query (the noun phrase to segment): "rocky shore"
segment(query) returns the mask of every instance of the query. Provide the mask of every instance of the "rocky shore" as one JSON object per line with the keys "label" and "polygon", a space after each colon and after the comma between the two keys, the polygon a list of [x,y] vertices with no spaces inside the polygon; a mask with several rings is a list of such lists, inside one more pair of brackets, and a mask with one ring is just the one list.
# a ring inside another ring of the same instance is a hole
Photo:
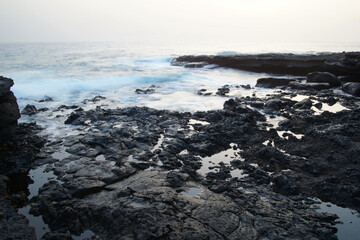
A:
{"label": "rocky shore", "polygon": [[[273,93],[261,98],[255,95],[248,97],[225,98],[236,87],[228,86],[219,88],[218,97],[225,97],[223,109],[203,112],[180,112],[140,107],[106,109],[100,105],[94,109],[86,111],[79,106],[61,106],[72,111],[63,123],[78,134],[48,139],[38,136],[39,127],[34,124],[19,125],[8,140],[1,144],[1,163],[0,238],[35,239],[35,232],[16,211],[15,207],[23,207],[29,199],[29,214],[41,217],[49,231],[41,239],[337,239],[337,216],[329,213],[320,213],[315,207],[321,201],[360,211],[360,100],[357,93],[355,80],[359,75],[358,53],[341,53],[309,56],[284,54],[276,55],[271,54],[241,57],[191,56],[179,57],[172,63],[187,66],[203,67],[208,64],[245,70],[274,72],[288,75],[259,79],[256,87],[277,88]],[[35,194],[29,193],[27,175],[30,169],[51,175]],[[24,187],[18,188],[14,176],[25,176]],[[351,79],[352,95],[343,93],[349,83],[346,79]],[[36,115],[40,111],[29,106],[24,113]],[[198,92],[205,100],[209,96],[204,88]],[[100,103],[104,98],[98,96],[93,99]],[[147,93],[139,88],[135,93]],[[56,112],[60,109],[41,109]]]}
{"label": "rocky shore", "polygon": [[28,193],[28,184],[27,174],[32,167],[37,153],[39,153],[46,140],[36,135],[42,129],[34,123],[30,124],[17,124],[17,120],[20,118],[20,114],[16,99],[13,93],[10,89],[14,84],[12,79],[7,78],[0,76],[0,230],[0,239],[35,239],[36,237],[34,229],[28,225],[28,220],[22,215],[17,213],[17,208],[25,205],[28,201],[27,197]]}
{"label": "rocky shore", "polygon": [[212,65],[212,67],[223,67],[255,72],[261,72],[286,75],[298,75],[303,76],[309,73],[318,71],[323,72],[329,72],[336,75],[348,76],[348,80],[353,81],[352,78],[359,82],[360,62],[359,64],[360,52],[344,52],[342,53],[330,53],[308,54],[286,54],[274,53],[250,55],[246,54],[225,56],[213,55],[204,55],[196,56],[192,55],[182,56],[174,59],[172,63],[173,65],[182,66],[190,68],[197,68]]}

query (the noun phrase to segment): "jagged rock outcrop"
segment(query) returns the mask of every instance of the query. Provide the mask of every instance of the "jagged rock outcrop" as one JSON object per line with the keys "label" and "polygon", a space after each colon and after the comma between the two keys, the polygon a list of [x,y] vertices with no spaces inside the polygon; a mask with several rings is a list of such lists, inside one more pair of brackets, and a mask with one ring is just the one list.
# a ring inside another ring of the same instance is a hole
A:
{"label": "jagged rock outcrop", "polygon": [[17,125],[17,121],[20,117],[19,107],[17,103],[16,98],[13,93],[10,89],[14,84],[12,79],[0,76],[0,142],[3,142],[7,140]]}

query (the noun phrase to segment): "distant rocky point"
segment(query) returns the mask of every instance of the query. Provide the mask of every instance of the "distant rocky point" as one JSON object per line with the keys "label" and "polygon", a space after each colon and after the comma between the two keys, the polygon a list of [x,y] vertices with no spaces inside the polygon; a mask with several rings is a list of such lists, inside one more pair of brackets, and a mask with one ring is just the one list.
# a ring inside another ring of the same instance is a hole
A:
{"label": "distant rocky point", "polygon": [[[298,54],[269,53],[267,54],[219,56],[211,55],[203,55],[197,56],[191,55],[183,56],[173,59],[172,65],[177,66],[182,66],[188,68],[200,68],[208,66],[212,68],[220,67],[255,72],[259,72],[278,75],[287,75],[298,76],[297,78],[288,78],[280,77],[262,78],[257,81],[256,87],[274,88],[275,87],[289,87],[293,89],[306,90],[314,89],[315,90],[322,90],[340,86],[343,91],[356,96],[360,96],[360,52],[343,52],[341,53]],[[298,78],[304,76],[307,78]],[[302,81],[306,79],[306,82]]]}
{"label": "distant rocky point", "polygon": [[219,67],[223,67],[255,72],[259,72],[275,74],[287,74],[291,75],[304,76],[311,72],[328,72],[338,76],[349,76],[352,82],[356,81],[360,82],[360,52],[344,52],[340,53],[330,53],[308,54],[288,54],[278,53],[256,54],[247,54],[223,56],[209,55],[201,55],[197,56],[193,55],[181,56],[176,58],[172,61],[172,65],[181,66],[192,68],[197,67],[203,67],[209,65],[216,65]]}

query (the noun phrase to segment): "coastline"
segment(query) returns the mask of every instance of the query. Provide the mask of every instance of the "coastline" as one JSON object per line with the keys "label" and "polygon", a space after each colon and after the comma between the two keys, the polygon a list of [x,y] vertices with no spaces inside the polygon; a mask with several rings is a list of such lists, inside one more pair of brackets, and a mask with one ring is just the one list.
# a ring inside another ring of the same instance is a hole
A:
{"label": "coastline", "polygon": [[[320,59],[305,66],[271,55],[275,60],[269,65],[262,54],[257,63],[247,55],[246,69],[233,62],[234,56],[218,58],[212,57],[179,57],[173,63],[186,67],[204,67],[211,64],[245,70],[253,69],[263,72],[267,69],[275,69],[274,64],[280,66],[274,73],[280,74],[305,76],[314,71],[324,71],[323,63],[338,67],[333,73],[339,84],[333,85],[332,79],[320,80],[320,87],[303,78],[286,81],[275,78],[267,80],[258,81],[259,87],[277,87],[280,91],[263,98],[255,96],[225,99],[223,109],[191,113],[152,109],[145,107],[133,107],[117,109],[104,109],[101,105],[102,97],[91,99],[88,103],[100,103],[96,109],[85,110],[78,106],[63,106],[68,110],[66,123],[78,131],[73,135],[48,140],[44,147],[39,146],[40,153],[33,153],[33,169],[43,165],[58,178],[42,185],[38,195],[30,200],[31,214],[42,217],[51,230],[43,239],[53,239],[57,236],[70,237],[91,229],[90,238],[97,239],[121,238],[134,239],[199,239],[203,238],[224,239],[242,239],[266,237],[270,239],[283,238],[301,239],[314,237],[320,239],[336,239],[336,215],[316,212],[313,208],[316,198],[359,211],[359,153],[360,145],[359,134],[360,102],[359,97],[337,93],[340,84],[343,89],[347,78],[353,81],[359,76],[359,64],[349,68],[345,54],[332,54],[333,65],[329,64],[329,59]],[[198,173],[206,158],[223,152],[233,148],[233,156],[229,157],[224,154],[221,161],[210,165],[212,169],[204,175]],[[225,97],[234,89],[219,86],[218,97]],[[39,109],[29,108],[28,114],[38,114]],[[290,56],[301,62],[304,56]],[[199,92],[206,102],[206,90]],[[41,111],[56,111],[53,109],[42,109]]]}

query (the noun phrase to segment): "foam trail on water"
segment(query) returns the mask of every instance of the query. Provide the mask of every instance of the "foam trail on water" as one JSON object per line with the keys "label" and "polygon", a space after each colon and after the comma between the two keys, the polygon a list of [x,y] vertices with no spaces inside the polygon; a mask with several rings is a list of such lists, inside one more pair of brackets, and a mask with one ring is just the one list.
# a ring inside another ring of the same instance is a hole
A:
{"label": "foam trail on water", "polygon": [[37,79],[39,80],[28,79],[20,81],[17,81],[13,88],[14,93],[18,98],[39,99],[46,95],[50,96],[56,99],[61,99],[66,100],[63,96],[80,94],[86,92],[98,91],[102,92],[115,90],[125,86],[130,86],[134,88],[144,85],[160,84],[165,82],[181,80],[182,76],[177,74],[164,74],[162,75],[149,76],[137,75],[107,76],[91,77],[86,79],[66,78]]}

